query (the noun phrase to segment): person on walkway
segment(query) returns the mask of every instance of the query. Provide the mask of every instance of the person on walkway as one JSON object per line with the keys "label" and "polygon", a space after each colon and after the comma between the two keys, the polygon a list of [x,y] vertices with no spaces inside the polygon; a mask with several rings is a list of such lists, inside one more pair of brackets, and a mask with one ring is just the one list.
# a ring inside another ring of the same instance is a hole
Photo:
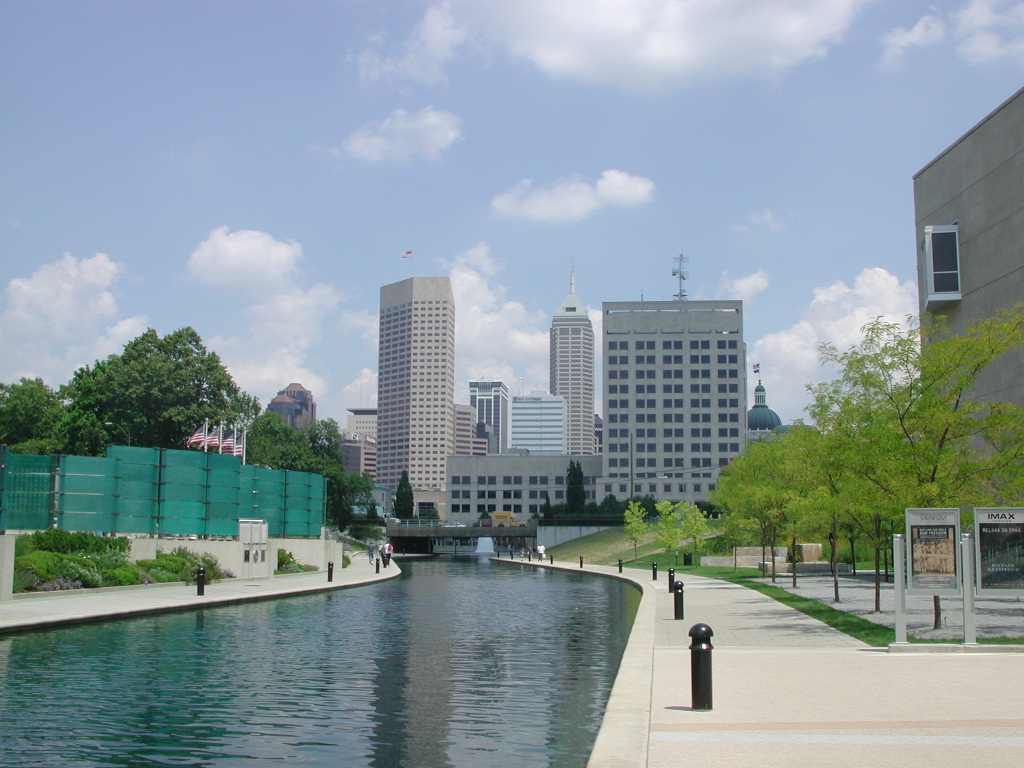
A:
{"label": "person on walkway", "polygon": [[368,550],[367,548],[369,560],[371,566],[374,562],[375,546],[374,542],[370,541],[368,545]]}
{"label": "person on walkway", "polygon": [[382,558],[384,567],[388,567],[392,556],[393,550],[392,544],[389,541],[382,546]]}
{"label": "person on walkway", "polygon": [[537,545],[537,555],[539,560],[543,561],[545,558],[546,547],[542,544]]}

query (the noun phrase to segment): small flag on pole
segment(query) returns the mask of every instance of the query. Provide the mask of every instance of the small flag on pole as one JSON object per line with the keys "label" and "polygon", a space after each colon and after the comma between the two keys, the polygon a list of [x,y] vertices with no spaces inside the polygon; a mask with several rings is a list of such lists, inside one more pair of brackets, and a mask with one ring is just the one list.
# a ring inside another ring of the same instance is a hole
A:
{"label": "small flag on pole", "polygon": [[759,363],[757,364],[753,364],[753,373],[757,374],[760,370],[760,366]]}
{"label": "small flag on pole", "polygon": [[412,252],[407,250],[407,251],[402,252],[401,256],[403,257],[401,258],[411,258],[412,256]]}
{"label": "small flag on pole", "polygon": [[187,441],[186,444],[187,447],[204,447],[206,439],[207,426],[204,422],[204,425],[195,431]]}
{"label": "small flag on pole", "polygon": [[235,435],[234,431],[229,432],[225,430],[222,436],[218,452],[224,454],[233,454],[235,450]]}

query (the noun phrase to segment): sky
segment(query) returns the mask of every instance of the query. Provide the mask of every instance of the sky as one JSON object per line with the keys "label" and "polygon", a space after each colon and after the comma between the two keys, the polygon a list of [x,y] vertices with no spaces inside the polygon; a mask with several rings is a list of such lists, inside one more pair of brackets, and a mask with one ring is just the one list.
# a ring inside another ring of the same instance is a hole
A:
{"label": "sky", "polygon": [[849,348],[866,322],[880,316],[900,322],[917,312],[913,175],[1024,85],[1024,3],[1001,0],[451,0],[353,0],[292,2],[0,0],[0,383],[37,376],[55,387],[151,327],[162,335],[190,325],[221,358],[239,386],[265,403],[292,381],[312,390],[320,416],[347,423],[347,408],[375,406],[379,287],[412,276],[451,275],[456,305],[456,400],[466,403],[469,378],[501,377],[513,393],[548,388],[548,328],[567,293],[574,264],[577,294],[600,331],[602,301],[671,300],[680,291],[675,259],[684,255],[688,300],[742,299],[748,364],[758,363],[768,402],[786,423],[806,416],[807,386],[835,375],[820,365],[819,344]]}

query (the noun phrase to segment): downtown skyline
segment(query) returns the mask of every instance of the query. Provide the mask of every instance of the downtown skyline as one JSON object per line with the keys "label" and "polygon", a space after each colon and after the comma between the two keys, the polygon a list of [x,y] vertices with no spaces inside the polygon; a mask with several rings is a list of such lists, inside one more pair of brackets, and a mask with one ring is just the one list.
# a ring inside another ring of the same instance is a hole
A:
{"label": "downtown skyline", "polygon": [[456,402],[467,403],[470,378],[501,378],[512,393],[548,389],[548,332],[576,264],[577,294],[599,333],[602,302],[670,299],[679,287],[670,273],[680,252],[689,259],[686,291],[692,300],[743,300],[748,362],[759,363],[771,406],[787,422],[803,416],[804,385],[824,379],[815,346],[822,341],[848,347],[862,324],[880,313],[895,320],[916,312],[913,175],[1018,89],[1023,69],[1021,3],[986,0],[893,4],[852,1],[751,2],[721,7],[682,0],[598,0],[602,13],[583,14],[574,2],[440,2],[265,4],[247,12],[231,3],[106,2],[84,5],[60,1],[0,6],[3,139],[0,149],[0,382],[37,375],[56,388],[78,367],[106,357],[150,326],[163,335],[188,324],[221,356],[238,384],[266,404],[282,386],[298,381],[314,393],[321,415],[345,424],[347,408],[375,405],[379,288],[413,276],[450,276],[456,312]]}

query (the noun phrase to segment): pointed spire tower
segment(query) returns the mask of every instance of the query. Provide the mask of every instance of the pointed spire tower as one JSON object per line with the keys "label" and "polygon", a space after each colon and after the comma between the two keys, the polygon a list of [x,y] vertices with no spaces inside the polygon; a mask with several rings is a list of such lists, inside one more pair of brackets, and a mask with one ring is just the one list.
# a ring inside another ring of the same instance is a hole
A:
{"label": "pointed spire tower", "polygon": [[596,453],[594,409],[594,335],[593,328],[585,307],[581,304],[576,294],[574,258],[571,262],[569,294],[554,315],[550,332],[550,394],[564,397],[566,403],[568,452],[572,455],[592,455]]}

